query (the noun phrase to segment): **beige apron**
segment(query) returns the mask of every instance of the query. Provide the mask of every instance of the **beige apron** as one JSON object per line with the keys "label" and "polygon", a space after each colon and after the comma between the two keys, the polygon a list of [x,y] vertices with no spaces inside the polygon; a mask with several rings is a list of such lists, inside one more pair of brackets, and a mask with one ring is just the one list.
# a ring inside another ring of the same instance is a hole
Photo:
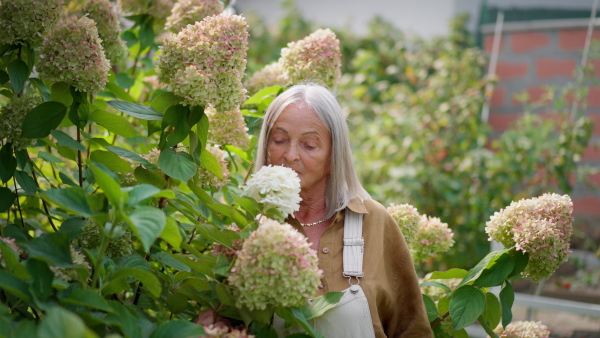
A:
{"label": "beige apron", "polygon": [[[362,236],[362,215],[346,209],[344,225],[343,275],[349,279],[350,287],[344,290],[344,294],[336,306],[321,316],[309,321],[313,328],[327,338],[374,338],[375,336],[368,303],[364,292],[360,286],[360,278],[364,276],[363,269],[364,240]],[[273,324],[280,338],[291,334],[304,331],[298,324],[284,330],[285,320],[275,316]]]}

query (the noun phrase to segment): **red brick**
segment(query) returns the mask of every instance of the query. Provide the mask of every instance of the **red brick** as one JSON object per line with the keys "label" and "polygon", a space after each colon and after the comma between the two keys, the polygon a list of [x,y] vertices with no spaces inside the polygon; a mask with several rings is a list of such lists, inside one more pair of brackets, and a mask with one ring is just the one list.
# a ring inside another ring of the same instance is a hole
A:
{"label": "red brick", "polygon": [[514,123],[517,119],[521,117],[521,114],[497,114],[491,113],[489,119],[489,123],[494,131],[504,131]]}
{"label": "red brick", "polygon": [[517,32],[512,34],[510,39],[511,43],[511,48],[514,53],[523,53],[538,49],[545,47],[549,43],[550,39],[548,35],[543,33],[533,32]]}
{"label": "red brick", "polygon": [[596,188],[600,188],[600,173],[597,173],[590,175],[589,179],[592,184],[595,185]]}
{"label": "red brick", "polygon": [[590,62],[592,62],[594,69],[594,74],[596,78],[600,77],[600,60],[593,60]]}
{"label": "red brick", "polygon": [[[539,101],[542,97],[547,91],[548,90],[544,87],[540,86],[532,86],[527,89],[528,96],[529,94],[529,100],[526,102],[529,103]],[[522,103],[516,100],[513,95],[513,97],[511,101],[513,105],[520,106]]]}
{"label": "red brick", "polygon": [[537,77],[541,79],[555,77],[560,77],[560,76],[569,78],[573,77],[576,64],[575,60],[571,59],[561,59],[539,58],[536,62],[536,73]]}
{"label": "red brick", "polygon": [[583,197],[579,198],[573,200],[574,214],[582,214],[598,216],[600,215],[600,198],[591,196],[587,197]]}
{"label": "red brick", "polygon": [[498,107],[504,105],[505,95],[505,90],[502,88],[495,88],[491,99],[490,103],[492,107]]}
{"label": "red brick", "polygon": [[[487,54],[490,55],[492,51],[493,44],[494,34],[489,34],[485,36],[484,43],[484,48]],[[499,50],[499,54],[502,54],[502,52],[504,45],[504,37],[505,36],[501,35],[500,42]]]}
{"label": "red brick", "polygon": [[591,86],[590,85],[588,94],[587,101],[589,107],[600,107],[600,87],[598,86]]}
{"label": "red brick", "polygon": [[500,80],[505,80],[517,78],[527,75],[528,71],[528,67],[527,63],[516,63],[502,62],[498,62],[496,72]]}
{"label": "red brick", "polygon": [[[560,49],[565,51],[580,50],[584,49],[587,33],[587,29],[583,28],[581,29],[566,29],[559,32],[559,39],[558,44]],[[600,31],[595,30],[592,35],[592,39],[600,39]]]}
{"label": "red brick", "polygon": [[595,144],[596,143],[592,141],[584,150],[583,153],[583,160],[600,160],[600,147]]}
{"label": "red brick", "polygon": [[592,133],[594,135],[600,135],[600,114],[589,113],[587,116],[588,118],[594,122],[594,129]]}

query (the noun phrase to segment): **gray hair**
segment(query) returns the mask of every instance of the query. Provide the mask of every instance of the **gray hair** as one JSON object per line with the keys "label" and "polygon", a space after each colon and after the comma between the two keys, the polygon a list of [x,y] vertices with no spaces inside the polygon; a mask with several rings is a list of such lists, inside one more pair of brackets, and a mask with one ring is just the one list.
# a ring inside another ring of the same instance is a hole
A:
{"label": "gray hair", "polygon": [[327,182],[326,193],[326,217],[331,217],[336,212],[346,207],[351,200],[358,197],[363,200],[370,199],[369,195],[360,183],[353,164],[353,158],[350,145],[348,127],[340,106],[334,95],[327,89],[317,84],[307,83],[293,86],[277,97],[270,105],[266,111],[258,143],[257,156],[255,166],[255,172],[267,163],[267,151],[268,139],[272,128],[278,118],[286,107],[291,104],[303,104],[310,108],[318,115],[330,134],[332,142],[331,157],[331,173]]}

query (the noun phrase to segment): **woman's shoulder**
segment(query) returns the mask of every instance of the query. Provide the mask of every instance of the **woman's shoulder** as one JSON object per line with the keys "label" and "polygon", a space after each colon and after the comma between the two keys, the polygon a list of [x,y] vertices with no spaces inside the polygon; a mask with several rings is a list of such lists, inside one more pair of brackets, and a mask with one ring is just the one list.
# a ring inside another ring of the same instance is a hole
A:
{"label": "woman's shoulder", "polygon": [[363,204],[368,214],[370,215],[372,214],[376,216],[390,216],[390,215],[386,207],[385,207],[379,202],[375,200],[371,199],[366,199],[368,200],[363,200]]}

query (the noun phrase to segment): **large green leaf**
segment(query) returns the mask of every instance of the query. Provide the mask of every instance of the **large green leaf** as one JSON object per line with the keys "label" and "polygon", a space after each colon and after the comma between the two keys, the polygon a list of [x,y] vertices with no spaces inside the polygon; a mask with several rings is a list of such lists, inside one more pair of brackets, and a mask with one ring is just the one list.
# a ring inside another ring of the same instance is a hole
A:
{"label": "large green leaf", "polygon": [[127,102],[135,102],[136,100],[128,93],[125,90],[114,83],[109,81],[106,85],[106,90],[113,94],[119,99],[124,101]]}
{"label": "large green leaf", "polygon": [[50,202],[84,217],[90,217],[92,213],[84,192],[80,187],[76,186],[77,187],[70,187],[59,189],[51,189],[46,191],[41,194],[42,198]]}
{"label": "large green leaf", "polygon": [[430,323],[437,319],[438,317],[438,313],[436,305],[434,301],[428,296],[424,294],[422,295],[428,319]]}
{"label": "large green leaf", "polygon": [[88,328],[80,317],[64,308],[56,306],[54,306],[47,311],[46,316],[39,326],[37,333],[37,337],[42,338],[89,338],[98,337],[95,333]]}
{"label": "large green leaf", "polygon": [[109,279],[109,282],[103,286],[104,292],[114,293],[119,292],[118,287],[121,283],[129,278],[133,278],[142,282],[144,286],[153,296],[158,297],[161,292],[161,285],[155,273],[144,269],[134,268],[120,268],[113,272]]}
{"label": "large green leaf", "polygon": [[459,330],[468,326],[475,322],[479,316],[484,312],[486,299],[484,292],[477,288],[470,285],[466,285],[456,289],[453,293],[450,302],[449,312],[454,324],[453,330]]}
{"label": "large green leaf", "polygon": [[133,171],[131,164],[113,152],[101,150],[94,150],[90,156],[91,161],[96,163],[100,163],[104,165],[111,170],[117,172],[121,173],[125,173]]}
{"label": "large green leaf", "polygon": [[72,291],[69,296],[60,300],[60,303],[64,305],[70,305],[83,306],[88,308],[95,309],[107,312],[113,312],[107,301],[95,291],[87,289],[77,289]]}
{"label": "large green leaf", "polygon": [[167,217],[166,221],[166,225],[163,231],[160,236],[166,242],[173,247],[174,250],[179,251],[181,247],[182,236],[177,221],[171,217]]}
{"label": "large green leaf", "polygon": [[489,262],[487,267],[483,270],[480,276],[474,281],[473,285],[477,286],[486,287],[490,287],[500,285],[504,280],[513,270],[515,263],[513,257],[507,252],[495,257]]}
{"label": "large green leaf", "polygon": [[106,146],[105,148],[110,151],[120,156],[139,163],[143,164],[146,168],[151,169],[158,169],[157,167],[152,164],[147,160],[138,154],[134,152],[120,147],[114,146]]}
{"label": "large green leaf", "polygon": [[22,90],[28,78],[30,73],[30,69],[24,61],[18,58],[8,64],[7,68],[7,72],[15,94],[19,94]]}
{"label": "large green leaf", "polygon": [[140,166],[134,169],[134,175],[139,183],[145,183],[150,184],[161,189],[168,185],[163,173],[162,172],[154,170],[147,169]]}
{"label": "large green leaf", "polygon": [[51,130],[51,135],[57,140],[60,146],[65,146],[82,152],[86,151],[86,148],[81,144],[74,139],[69,135],[59,130],[53,130],[52,132]]}
{"label": "large green leaf", "polygon": [[171,148],[167,148],[162,151],[159,157],[159,167],[165,174],[176,179],[186,182],[190,180],[197,172],[197,168],[192,158],[189,154],[182,152],[177,152]]}
{"label": "large green leaf", "polygon": [[507,277],[507,279],[519,274],[525,269],[528,264],[529,260],[529,254],[516,250],[514,250],[510,253],[512,253],[514,261],[515,262],[513,270],[511,272]]}
{"label": "large green leaf", "polygon": [[488,292],[486,295],[486,304],[484,313],[482,315],[485,319],[491,328],[496,328],[500,322],[501,314],[501,308],[500,303],[497,297],[492,293]]}
{"label": "large green leaf", "polygon": [[471,269],[463,279],[458,286],[459,287],[477,279],[481,275],[483,271],[493,259],[509,251],[511,249],[501,249],[503,250],[498,250],[490,253],[483,258],[475,267]]}
{"label": "large green leaf", "polygon": [[201,165],[210,172],[216,176],[220,179],[223,179],[222,167],[217,158],[212,155],[213,154],[208,151],[202,151],[200,155]]}
{"label": "large green leaf", "polygon": [[4,187],[0,187],[0,213],[3,213],[9,210],[10,208],[14,203],[17,196],[11,189]]}
{"label": "large green leaf", "polygon": [[151,107],[156,111],[162,114],[164,114],[167,109],[171,106],[179,103],[184,99],[171,92],[165,92],[160,94],[153,99],[151,103]]}
{"label": "large green leaf", "polygon": [[151,46],[154,41],[155,36],[153,28],[151,22],[150,22],[146,20],[141,23],[141,24],[138,35],[139,33],[140,50],[142,51],[148,47]]}
{"label": "large green leaf", "polygon": [[43,301],[52,295],[52,282],[54,278],[54,274],[49,268],[47,263],[39,260],[31,258],[27,260],[27,270],[31,275],[33,279],[33,282],[30,288],[39,300]]}
{"label": "large green leaf", "polygon": [[0,269],[0,287],[8,293],[12,294],[21,299],[25,302],[29,304],[31,297],[28,288],[28,286],[25,282],[6,271]]}
{"label": "large green leaf", "polygon": [[258,104],[262,102],[266,97],[275,97],[282,91],[282,87],[280,86],[273,86],[262,89],[251,97],[244,103],[245,105]]}
{"label": "large green leaf", "polygon": [[179,337],[183,338],[204,336],[204,332],[203,327],[188,321],[182,320],[171,320],[160,325],[154,330],[150,336],[150,338],[166,338]]}
{"label": "large green leaf", "polygon": [[512,321],[512,307],[514,300],[514,292],[512,286],[509,281],[505,281],[505,283],[500,292],[499,297],[500,302],[502,310],[502,326],[505,327]]}
{"label": "large green leaf", "polygon": [[463,269],[453,268],[443,272],[437,271],[433,272],[431,276],[428,278],[433,279],[448,279],[459,278],[463,278],[467,275],[468,271]]}
{"label": "large green leaf", "polygon": [[34,108],[26,114],[22,124],[22,136],[28,138],[43,138],[49,135],[51,131],[58,127],[65,116],[68,108],[63,104],[58,102],[48,101],[50,102],[44,102]]}
{"label": "large green leaf", "polygon": [[3,183],[8,182],[12,178],[16,168],[17,168],[17,163],[16,159],[13,155],[12,144],[8,143],[5,143],[0,150],[0,178]]}
{"label": "large green leaf", "polygon": [[146,252],[151,248],[153,243],[157,239],[164,229],[166,225],[166,217],[163,211],[157,208],[148,206],[142,206],[137,208],[130,214],[128,216],[130,223],[139,239],[140,239]]}
{"label": "large green leaf", "polygon": [[172,147],[183,141],[188,135],[190,131],[189,118],[190,110],[188,106],[184,106],[180,104],[176,104],[168,108],[166,111],[162,121],[162,127],[165,128],[168,124],[174,128],[169,133],[166,138],[166,147]]}
{"label": "large green leaf", "polygon": [[163,252],[159,252],[151,256],[156,260],[156,261],[164,264],[172,268],[180,271],[191,272],[191,268],[188,266],[175,259],[168,254]]}
{"label": "large green leaf", "polygon": [[114,114],[110,113],[100,109],[96,109],[90,113],[89,120],[94,122],[103,127],[110,132],[111,132],[123,137],[128,138],[134,137],[138,135],[136,131],[129,121],[125,118],[121,116]]}
{"label": "large green leaf", "polygon": [[51,90],[51,101],[59,102],[63,104],[68,107],[72,105],[73,101],[73,97],[71,96],[70,87],[67,83],[63,82],[57,82],[52,85]]}
{"label": "large green leaf", "polygon": [[45,233],[25,244],[29,253],[29,258],[34,258],[58,267],[73,267],[73,262],[71,257],[69,235],[61,232],[57,232],[53,233]]}
{"label": "large green leaf", "polygon": [[144,105],[130,102],[115,100],[107,101],[107,104],[131,116],[135,117],[139,119],[160,121],[163,119],[163,115],[151,108]]}
{"label": "large green leaf", "polygon": [[344,292],[329,292],[321,296],[315,298],[308,304],[303,307],[302,310],[306,319],[308,320],[316,318],[321,316],[329,310],[335,307],[340,300],[344,294]]}

